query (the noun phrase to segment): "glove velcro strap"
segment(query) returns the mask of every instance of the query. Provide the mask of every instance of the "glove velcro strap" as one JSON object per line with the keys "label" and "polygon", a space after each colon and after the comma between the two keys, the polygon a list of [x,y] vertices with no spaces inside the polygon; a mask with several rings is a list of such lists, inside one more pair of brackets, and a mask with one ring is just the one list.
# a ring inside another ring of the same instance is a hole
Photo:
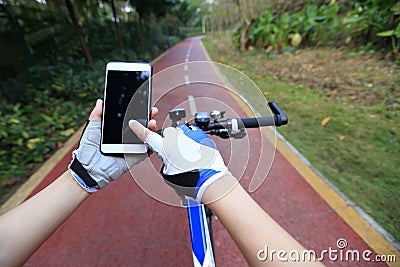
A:
{"label": "glove velcro strap", "polygon": [[84,182],[88,187],[94,187],[98,185],[96,181],[89,175],[87,171],[82,165],[75,157],[74,159],[70,165],[70,169],[76,173]]}
{"label": "glove velcro strap", "polygon": [[86,191],[89,193],[97,192],[99,190],[95,188],[97,187],[91,187],[87,186],[83,180],[72,170],[70,168],[70,172],[73,177],[78,184]]}
{"label": "glove velcro strap", "polygon": [[162,173],[163,177],[166,181],[167,184],[174,188],[177,193],[183,195],[188,196],[194,198],[196,198],[195,194],[197,193],[196,186],[200,176],[199,171],[195,170],[193,171],[187,172],[174,175],[167,175]]}

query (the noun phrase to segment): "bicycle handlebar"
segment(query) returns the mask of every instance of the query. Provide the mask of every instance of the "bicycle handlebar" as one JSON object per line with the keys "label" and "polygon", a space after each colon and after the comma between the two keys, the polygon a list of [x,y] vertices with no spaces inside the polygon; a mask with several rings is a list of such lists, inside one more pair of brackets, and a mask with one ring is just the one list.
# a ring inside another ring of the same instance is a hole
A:
{"label": "bicycle handlebar", "polygon": [[240,129],[245,128],[257,128],[265,126],[276,126],[276,121],[274,115],[270,117],[246,118],[242,118],[230,119],[223,121],[222,121],[211,123],[203,130],[213,130],[231,128],[236,128]]}
{"label": "bicycle handlebar", "polygon": [[231,128],[236,128],[240,129],[245,128],[257,128],[265,126],[275,126],[277,127],[288,124],[288,118],[286,115],[275,102],[269,102],[268,104],[270,108],[274,115],[269,117],[247,118],[242,118],[230,119],[222,121],[217,121],[213,123],[209,123],[208,127],[204,127],[203,131],[204,130],[211,130]]}
{"label": "bicycle handlebar", "polygon": [[[214,122],[211,122],[210,114],[206,112],[201,112],[196,114],[195,121],[195,125],[199,127],[203,130],[209,132],[209,134],[214,134],[218,135],[223,138],[235,137],[236,138],[241,138],[246,134],[242,132],[244,128],[257,128],[267,126],[273,126],[277,127],[288,124],[288,118],[286,115],[275,102],[269,102],[268,104],[270,108],[274,115],[268,117],[246,118],[239,118],[233,119],[221,120],[214,118]],[[185,117],[185,110],[181,108],[170,111],[170,117],[173,122],[173,126],[177,126],[179,120]],[[162,135],[162,130],[159,130],[158,133]]]}

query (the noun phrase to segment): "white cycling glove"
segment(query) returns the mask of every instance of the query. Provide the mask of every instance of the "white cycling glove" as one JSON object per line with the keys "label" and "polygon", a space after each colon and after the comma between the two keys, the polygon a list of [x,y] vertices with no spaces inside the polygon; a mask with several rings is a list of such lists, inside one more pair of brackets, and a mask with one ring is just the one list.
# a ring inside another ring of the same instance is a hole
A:
{"label": "white cycling glove", "polygon": [[162,174],[167,183],[176,190],[178,194],[189,196],[194,198],[199,202],[201,202],[202,197],[207,187],[217,180],[227,175],[231,175],[224,163],[222,158],[218,150],[215,145],[205,132],[195,126],[180,125],[176,128],[168,127],[163,132],[163,137],[155,133],[151,133],[145,142],[162,160],[164,164],[161,171]]}
{"label": "white cycling glove", "polygon": [[86,191],[91,193],[103,188],[108,185],[111,181],[116,180],[136,164],[147,158],[147,153],[129,155],[125,161],[125,157],[110,156],[102,154],[100,150],[101,132],[101,121],[89,121],[82,136],[78,148],[72,152],[72,160],[69,166],[71,173],[74,178]]}

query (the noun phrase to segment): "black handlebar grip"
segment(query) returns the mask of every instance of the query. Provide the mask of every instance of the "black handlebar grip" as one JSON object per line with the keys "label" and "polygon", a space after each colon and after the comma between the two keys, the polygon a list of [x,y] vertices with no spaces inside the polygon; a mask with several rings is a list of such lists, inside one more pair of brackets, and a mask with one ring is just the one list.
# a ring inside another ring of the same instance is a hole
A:
{"label": "black handlebar grip", "polygon": [[[238,129],[247,128],[257,128],[265,126],[275,126],[276,124],[276,118],[274,117],[261,117],[257,118],[243,118],[231,119],[208,124],[208,126],[205,130],[228,129],[235,129],[235,123]],[[236,123],[233,121],[236,120]]]}
{"label": "black handlebar grip", "polygon": [[272,101],[268,103],[268,104],[271,110],[274,114],[275,120],[275,126],[280,126],[288,124],[288,118],[284,112],[281,109],[275,102]]}
{"label": "black handlebar grip", "polygon": [[273,126],[275,125],[275,121],[274,117],[260,117],[256,118],[248,118],[236,119],[238,120],[239,128],[243,128],[241,127],[248,128],[257,128],[265,126]]}

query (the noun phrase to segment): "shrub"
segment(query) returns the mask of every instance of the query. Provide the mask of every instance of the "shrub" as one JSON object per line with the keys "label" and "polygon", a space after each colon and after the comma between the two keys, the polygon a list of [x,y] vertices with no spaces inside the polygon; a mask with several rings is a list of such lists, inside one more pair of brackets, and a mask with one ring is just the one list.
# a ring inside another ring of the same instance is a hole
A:
{"label": "shrub", "polygon": [[[293,36],[301,37],[308,45],[315,45],[319,43],[332,43],[336,38],[331,37],[335,35],[339,22],[337,16],[339,12],[339,4],[323,5],[319,7],[313,4],[308,4],[305,12],[301,11],[291,14],[286,12],[279,16],[272,13],[271,9],[267,9],[262,16],[256,18],[250,28],[248,41],[248,45],[263,48],[271,47],[280,51],[288,46]],[[240,42],[241,33],[239,27],[234,30],[234,42],[237,46]]]}
{"label": "shrub", "polygon": [[[400,48],[400,4],[393,1],[367,0],[363,2],[355,1],[346,2],[341,11],[341,5],[332,0],[330,4],[317,5],[312,3],[307,4],[304,10],[293,12],[287,12],[277,15],[269,7],[261,16],[254,18],[249,30],[246,47],[273,48],[281,51],[286,47],[288,47],[293,36],[297,37],[301,36],[301,42],[303,46],[327,45],[347,45],[356,46],[363,45],[373,47],[380,50],[392,51],[396,56]],[[242,36],[247,33],[242,33],[247,27],[237,26],[233,32],[233,42],[235,46],[239,48]]]}
{"label": "shrub", "polygon": [[57,149],[60,142],[74,133],[75,130],[85,119],[96,98],[101,97],[104,73],[103,65],[100,61],[96,66],[96,72],[82,64],[76,64],[72,69],[69,64],[61,63],[57,66],[38,66],[31,69],[28,75],[21,75],[4,83],[3,86],[9,86],[16,89],[14,93],[8,95],[9,102],[4,101],[0,103],[0,172],[1,180],[6,180],[12,177],[24,174],[36,164],[43,161],[48,153]]}

